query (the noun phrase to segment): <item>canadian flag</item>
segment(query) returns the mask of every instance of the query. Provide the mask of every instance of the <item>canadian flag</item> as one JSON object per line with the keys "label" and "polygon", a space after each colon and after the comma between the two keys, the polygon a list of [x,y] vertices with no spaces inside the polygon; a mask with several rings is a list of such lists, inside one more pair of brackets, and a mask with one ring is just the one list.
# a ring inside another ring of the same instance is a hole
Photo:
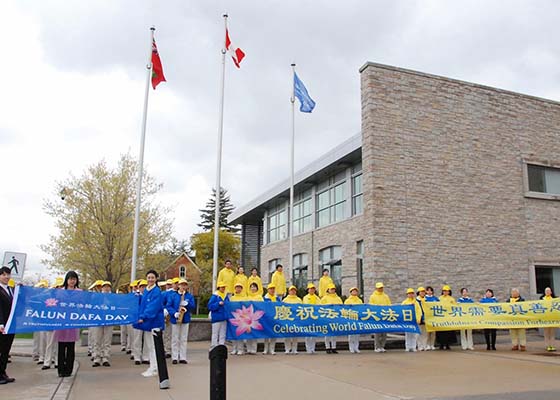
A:
{"label": "canadian flag", "polygon": [[232,44],[231,40],[229,36],[229,32],[227,28],[226,30],[226,49],[230,54],[233,60],[233,61],[237,68],[240,68],[240,64],[243,59],[244,59],[245,55],[245,53],[239,48]]}

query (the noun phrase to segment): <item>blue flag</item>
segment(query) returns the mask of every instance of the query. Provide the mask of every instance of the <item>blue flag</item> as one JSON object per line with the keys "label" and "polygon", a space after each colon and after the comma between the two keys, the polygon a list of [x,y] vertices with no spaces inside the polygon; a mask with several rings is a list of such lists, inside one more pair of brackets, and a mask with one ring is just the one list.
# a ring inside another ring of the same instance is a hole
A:
{"label": "blue flag", "polygon": [[295,96],[299,99],[300,103],[300,111],[302,112],[311,113],[315,107],[315,101],[310,97],[306,88],[302,82],[294,71],[294,92]]}

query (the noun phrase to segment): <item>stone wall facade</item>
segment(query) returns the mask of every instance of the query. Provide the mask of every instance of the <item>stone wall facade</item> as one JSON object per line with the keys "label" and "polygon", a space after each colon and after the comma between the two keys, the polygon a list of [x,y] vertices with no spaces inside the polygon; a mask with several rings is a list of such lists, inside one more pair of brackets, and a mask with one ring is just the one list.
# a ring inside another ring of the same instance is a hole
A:
{"label": "stone wall facade", "polygon": [[550,165],[560,165],[560,103],[483,86],[377,64],[368,63],[361,69],[364,202],[363,231],[368,233],[364,253],[364,266],[371,276],[384,281],[394,298],[403,298],[405,287],[432,284],[438,292],[442,284],[451,284],[456,296],[460,287],[467,286],[476,298],[487,288],[493,288],[499,300],[508,299],[510,287],[518,287],[526,298],[535,294],[534,264],[560,265],[560,201],[536,199],[525,196],[523,162],[534,161]]}

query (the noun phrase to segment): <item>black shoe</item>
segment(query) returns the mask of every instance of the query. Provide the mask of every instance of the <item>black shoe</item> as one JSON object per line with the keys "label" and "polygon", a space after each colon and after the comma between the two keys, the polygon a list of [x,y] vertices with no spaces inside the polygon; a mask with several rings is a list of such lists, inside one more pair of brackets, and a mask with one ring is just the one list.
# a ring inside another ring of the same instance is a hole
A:
{"label": "black shoe", "polygon": [[11,378],[6,375],[5,375],[0,378],[4,380],[8,383],[10,383],[15,382],[15,378]]}
{"label": "black shoe", "polygon": [[132,356],[130,356],[130,360],[134,360],[134,357]]}
{"label": "black shoe", "polygon": [[87,354],[89,358],[90,357],[92,356],[92,352],[90,351],[89,350]]}
{"label": "black shoe", "polygon": [[335,349],[334,349],[330,352],[333,354],[338,354],[338,351]]}
{"label": "black shoe", "polygon": [[0,378],[0,385],[7,384],[8,382],[7,380],[3,379]]}
{"label": "black shoe", "polygon": [[171,358],[171,354],[166,354],[165,358],[168,358],[166,359]]}
{"label": "black shoe", "polygon": [[326,349],[326,353],[328,354],[332,354],[332,350],[330,349]]}
{"label": "black shoe", "polygon": [[141,362],[139,361],[135,361],[135,365],[141,365]]}
{"label": "black shoe", "polygon": [[44,361],[38,361],[37,364],[38,365],[44,364]]}
{"label": "black shoe", "polygon": [[148,361],[142,361],[142,364],[148,365],[151,363]]}
{"label": "black shoe", "polygon": [[445,350],[450,350],[450,346],[448,345],[446,345],[445,348]]}
{"label": "black shoe", "polygon": [[486,349],[487,351],[491,350],[491,347],[488,345]]}
{"label": "black shoe", "polygon": [[58,365],[55,365],[54,368],[57,369],[58,369]]}
{"label": "black shoe", "polygon": [[189,363],[185,360],[180,360],[179,363],[182,364],[187,364]]}
{"label": "black shoe", "polygon": [[104,361],[102,365],[105,367],[109,367],[111,366],[109,362],[108,361]]}
{"label": "black shoe", "polygon": [[494,346],[492,346],[492,350],[495,351],[496,349],[496,347]]}
{"label": "black shoe", "polygon": [[48,366],[44,365],[41,369],[41,370],[45,370],[50,369],[50,366]]}
{"label": "black shoe", "polygon": [[95,361],[92,365],[92,367],[99,367],[100,365],[100,363],[96,362]]}
{"label": "black shoe", "polygon": [[179,362],[177,360],[173,360],[172,363],[173,364],[175,365]]}
{"label": "black shoe", "polygon": [[127,354],[131,354],[131,350],[127,350],[126,353]]}
{"label": "black shoe", "polygon": [[439,348],[439,350],[444,350],[444,346],[442,345],[440,345]]}

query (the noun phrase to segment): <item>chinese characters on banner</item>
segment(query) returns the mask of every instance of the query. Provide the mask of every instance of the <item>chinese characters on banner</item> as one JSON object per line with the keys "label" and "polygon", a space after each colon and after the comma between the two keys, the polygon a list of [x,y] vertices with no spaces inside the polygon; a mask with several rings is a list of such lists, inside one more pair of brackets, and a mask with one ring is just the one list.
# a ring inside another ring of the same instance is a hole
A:
{"label": "chinese characters on banner", "polygon": [[365,334],[379,332],[419,332],[413,305],[376,306],[370,305],[325,305],[291,304],[267,302],[231,302],[226,304],[226,311],[229,316],[227,334],[228,340],[256,339],[261,338],[322,336],[339,336],[351,334]]}
{"label": "chinese characters on banner", "polygon": [[7,324],[7,333],[17,333],[89,327],[94,326],[127,325],[137,321],[138,317],[139,297],[132,295],[96,293],[76,290],[45,289],[22,286],[17,286],[11,314]]}
{"label": "chinese characters on banner", "polygon": [[486,328],[503,329],[548,327],[560,327],[560,299],[531,301],[515,303],[486,303],[482,304],[470,303],[447,305],[438,302],[430,303],[425,303],[424,307],[426,327],[428,331],[435,331],[469,329],[482,329]]}

